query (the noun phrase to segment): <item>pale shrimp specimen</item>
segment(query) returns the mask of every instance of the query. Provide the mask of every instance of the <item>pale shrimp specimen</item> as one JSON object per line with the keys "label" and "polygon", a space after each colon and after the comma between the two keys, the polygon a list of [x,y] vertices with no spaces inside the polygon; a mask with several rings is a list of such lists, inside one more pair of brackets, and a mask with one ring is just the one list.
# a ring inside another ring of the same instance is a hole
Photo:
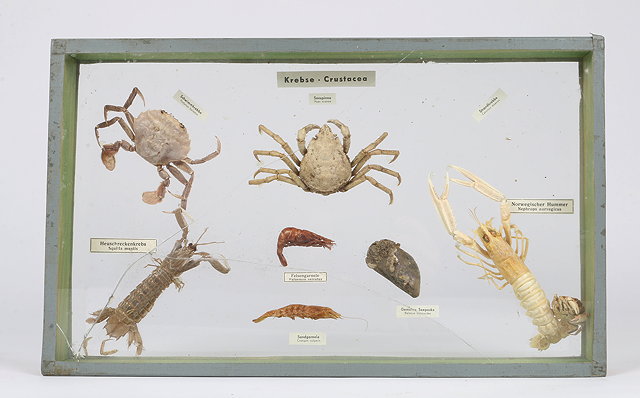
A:
{"label": "pale shrimp specimen", "polygon": [[[530,340],[531,347],[543,350],[571,334],[578,334],[581,329],[580,324],[584,322],[587,316],[579,299],[565,296],[556,297],[552,307],[538,282],[524,262],[528,253],[529,241],[517,226],[511,223],[510,208],[504,195],[498,190],[474,174],[458,166],[450,166],[465,176],[469,180],[451,179],[447,176],[443,193],[438,195],[430,178],[429,183],[432,198],[435,206],[448,232],[457,243],[455,248],[473,260],[466,260],[458,254],[459,259],[467,264],[481,268],[485,273],[479,278],[487,280],[500,290],[509,285],[524,308],[538,330],[538,334]],[[453,211],[448,201],[449,181],[472,188],[487,197],[500,203],[501,226],[497,229],[492,226],[490,220],[483,224],[477,219],[479,226],[475,232],[482,242],[482,246],[475,240],[457,229]]]}
{"label": "pale shrimp specimen", "polygon": [[122,300],[116,308],[107,307],[92,313],[93,317],[87,319],[88,323],[98,324],[106,320],[105,330],[110,339],[104,340],[101,345],[100,350],[101,355],[113,355],[117,350],[106,351],[104,346],[111,338],[117,340],[128,333],[128,345],[136,344],[136,355],[141,355],[143,348],[143,343],[137,325],[152,309],[156,301],[164,290],[172,284],[179,290],[185,285],[178,277],[183,273],[198,266],[202,262],[207,262],[224,275],[229,272],[229,267],[205,252],[197,251],[198,242],[190,243],[187,240],[188,229],[180,208],[174,211],[177,220],[183,231],[181,239],[177,240],[171,252],[163,259],[154,259],[157,263],[153,272],[134,288],[126,298]]}
{"label": "pale shrimp specimen", "polygon": [[269,317],[275,317],[279,318],[284,317],[288,317],[292,319],[299,318],[309,318],[314,320],[321,319],[339,319],[343,317],[331,308],[327,307],[312,305],[293,304],[274,310],[268,311],[261,316],[253,320],[254,324],[260,322]]}

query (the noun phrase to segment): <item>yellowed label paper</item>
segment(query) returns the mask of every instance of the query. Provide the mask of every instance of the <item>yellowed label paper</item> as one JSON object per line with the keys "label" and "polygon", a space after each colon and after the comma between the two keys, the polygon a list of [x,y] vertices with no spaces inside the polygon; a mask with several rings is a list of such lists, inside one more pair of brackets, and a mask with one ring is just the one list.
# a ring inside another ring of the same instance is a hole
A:
{"label": "yellowed label paper", "polygon": [[506,93],[501,89],[499,89],[494,93],[483,103],[473,112],[473,117],[478,121],[483,120],[489,112],[493,110],[498,104],[504,101],[507,97]]}
{"label": "yellowed label paper", "polygon": [[396,307],[396,318],[435,318],[439,317],[439,305],[423,305],[405,306],[401,305]]}
{"label": "yellowed label paper", "polygon": [[327,282],[327,272],[284,272],[284,282]]}
{"label": "yellowed label paper", "polygon": [[90,238],[90,252],[95,253],[146,253],[155,251],[157,244],[156,239],[132,239],[110,238]]}
{"label": "yellowed label paper", "polygon": [[507,199],[509,205],[512,213],[527,213],[550,214],[574,214],[574,203],[573,199]]}
{"label": "yellowed label paper", "polygon": [[289,345],[326,345],[326,334],[322,332],[293,332],[289,334]]}
{"label": "yellowed label paper", "polygon": [[309,104],[314,105],[329,105],[336,104],[336,93],[310,93],[309,96]]}
{"label": "yellowed label paper", "polygon": [[174,95],[174,99],[197,116],[197,117],[204,120],[207,116],[206,112],[204,111],[202,107],[180,90],[178,90]]}

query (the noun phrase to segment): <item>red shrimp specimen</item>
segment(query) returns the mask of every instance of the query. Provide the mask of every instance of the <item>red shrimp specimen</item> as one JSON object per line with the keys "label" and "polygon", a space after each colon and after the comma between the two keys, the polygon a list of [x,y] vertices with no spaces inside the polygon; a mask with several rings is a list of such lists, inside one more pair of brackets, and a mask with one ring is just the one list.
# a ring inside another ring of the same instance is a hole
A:
{"label": "red shrimp specimen", "polygon": [[331,308],[327,307],[312,305],[293,304],[274,310],[268,311],[261,316],[253,320],[255,324],[269,317],[278,317],[276,318],[287,317],[294,319],[297,317],[302,318],[308,318],[316,320],[319,319],[339,319],[343,317]]}
{"label": "red shrimp specimen", "polygon": [[335,242],[329,239],[307,230],[303,230],[292,227],[287,227],[280,232],[277,243],[277,254],[282,266],[287,266],[287,261],[283,254],[283,248],[291,246],[318,247],[322,247],[330,249],[335,245]]}

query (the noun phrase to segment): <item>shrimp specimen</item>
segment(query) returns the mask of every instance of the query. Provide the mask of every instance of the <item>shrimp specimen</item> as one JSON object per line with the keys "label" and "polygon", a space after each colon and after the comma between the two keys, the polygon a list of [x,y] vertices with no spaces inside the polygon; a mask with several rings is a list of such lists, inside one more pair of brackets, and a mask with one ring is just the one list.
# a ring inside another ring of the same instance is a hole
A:
{"label": "shrimp specimen", "polygon": [[274,310],[268,311],[258,318],[253,320],[254,324],[260,322],[269,317],[275,317],[279,318],[286,317],[293,319],[297,317],[302,318],[309,318],[314,320],[321,319],[339,319],[343,317],[331,308],[327,307],[312,305],[293,304]]}
{"label": "shrimp specimen", "polygon": [[292,227],[287,227],[280,232],[277,243],[277,254],[282,266],[287,266],[287,261],[283,254],[283,248],[291,246],[318,247],[322,247],[330,249],[335,245],[336,242],[307,230],[303,230]]}
{"label": "shrimp specimen", "polygon": [[[556,297],[552,306],[534,276],[524,262],[527,255],[529,241],[517,226],[510,222],[510,209],[505,196],[495,188],[469,171],[457,166],[450,166],[465,176],[469,180],[450,179],[447,174],[443,195],[438,195],[430,178],[429,183],[432,198],[435,206],[448,232],[457,243],[456,248],[465,255],[475,260],[466,260],[458,254],[458,258],[466,264],[481,268],[485,274],[479,278],[487,280],[500,290],[510,284],[516,296],[537,328],[539,333],[530,340],[530,347],[544,350],[571,334],[578,334],[581,330],[580,324],[588,318],[580,299],[564,296]],[[493,228],[490,220],[483,224],[477,219],[479,226],[475,232],[482,242],[482,246],[472,238],[457,229],[452,209],[448,201],[449,181],[472,188],[491,199],[500,203],[501,215],[501,228]]]}
{"label": "shrimp specimen", "polygon": [[[142,340],[137,325],[151,310],[159,296],[169,285],[174,284],[179,291],[185,285],[179,278],[181,274],[196,267],[202,262],[208,262],[217,270],[224,274],[229,272],[228,266],[215,259],[208,253],[197,251],[198,241],[191,243],[187,242],[188,227],[180,208],[173,212],[183,230],[182,237],[177,241],[169,254],[163,259],[154,259],[158,264],[151,274],[135,287],[123,301],[115,308],[107,307],[92,313],[93,317],[87,319],[88,323],[97,324],[106,320],[105,330],[110,339],[103,340],[100,350],[101,355],[113,355],[117,350],[104,351],[104,344],[112,338],[117,340],[128,333],[128,345],[136,344],[136,355],[141,355],[143,348]],[[192,259],[197,254],[198,258]]]}

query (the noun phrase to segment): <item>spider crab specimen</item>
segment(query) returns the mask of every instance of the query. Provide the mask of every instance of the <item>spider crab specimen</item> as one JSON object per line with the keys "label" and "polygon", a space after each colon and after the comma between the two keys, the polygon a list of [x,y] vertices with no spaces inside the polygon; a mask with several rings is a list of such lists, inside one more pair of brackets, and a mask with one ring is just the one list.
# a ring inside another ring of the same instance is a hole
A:
{"label": "spider crab specimen", "polygon": [[[138,88],[135,86],[123,106],[111,105],[104,105],[104,121],[95,126],[96,139],[102,150],[101,159],[106,168],[111,171],[116,167],[115,155],[121,148],[130,152],[136,152],[144,159],[155,166],[162,181],[156,190],[143,193],[142,200],[148,204],[156,204],[162,201],[170,183],[170,173],[185,186],[181,196],[173,195],[181,199],[181,208],[186,209],[187,201],[194,179],[194,170],[188,165],[204,163],[214,158],[220,153],[221,145],[220,141],[216,136],[217,144],[217,150],[200,159],[193,160],[188,157],[190,149],[190,138],[185,126],[169,113],[163,110],[147,110],[134,117],[128,109],[138,95],[144,103],[144,97]],[[125,140],[120,140],[110,144],[104,144],[100,142],[99,130],[111,126],[117,122],[119,124],[133,144]],[[122,112],[127,120],[118,116],[108,119],[108,111]],[[184,176],[183,172],[189,175],[188,179]]]}
{"label": "spider crab specimen", "polygon": [[[364,165],[373,155],[393,155],[391,163],[400,155],[398,150],[375,149],[388,136],[387,132],[383,133],[379,138],[359,152],[351,162],[348,156],[350,145],[350,132],[348,127],[338,120],[329,120],[328,122],[338,127],[343,137],[342,143],[327,124],[320,126],[313,124],[309,124],[298,131],[297,140],[302,159],[298,158],[291,148],[281,137],[262,125],[259,126],[259,133],[264,132],[281,145],[286,154],[276,151],[254,150],[253,155],[259,160],[259,155],[278,157],[287,165],[288,169],[259,168],[248,184],[257,185],[277,180],[295,185],[306,191],[327,195],[337,192],[345,192],[366,181],[389,195],[391,204],[393,200],[393,192],[367,174],[371,170],[376,170],[388,174],[397,178],[400,185],[401,179],[399,173],[376,164]],[[305,147],[305,141],[306,135],[313,130],[320,130]],[[263,179],[254,179],[260,173],[273,174]]]}
{"label": "spider crab specimen", "polygon": [[[430,178],[429,183],[432,200],[448,232],[456,243],[456,247],[465,257],[458,255],[459,259],[466,264],[480,268],[485,273],[479,278],[487,280],[500,290],[510,284],[516,297],[538,330],[538,334],[530,339],[530,347],[545,351],[550,345],[558,342],[569,335],[578,334],[581,330],[581,325],[587,318],[584,307],[579,299],[566,296],[556,296],[551,304],[533,274],[524,262],[528,252],[529,240],[516,225],[512,224],[510,207],[504,194],[471,172],[457,166],[449,166],[463,175],[466,179],[450,179],[447,174],[444,192],[438,195]],[[473,212],[479,227],[474,231],[480,243],[471,237],[457,229],[456,222],[448,197],[450,181],[473,189],[485,196],[500,203],[501,224],[498,228],[492,226],[491,220],[481,223]]]}

